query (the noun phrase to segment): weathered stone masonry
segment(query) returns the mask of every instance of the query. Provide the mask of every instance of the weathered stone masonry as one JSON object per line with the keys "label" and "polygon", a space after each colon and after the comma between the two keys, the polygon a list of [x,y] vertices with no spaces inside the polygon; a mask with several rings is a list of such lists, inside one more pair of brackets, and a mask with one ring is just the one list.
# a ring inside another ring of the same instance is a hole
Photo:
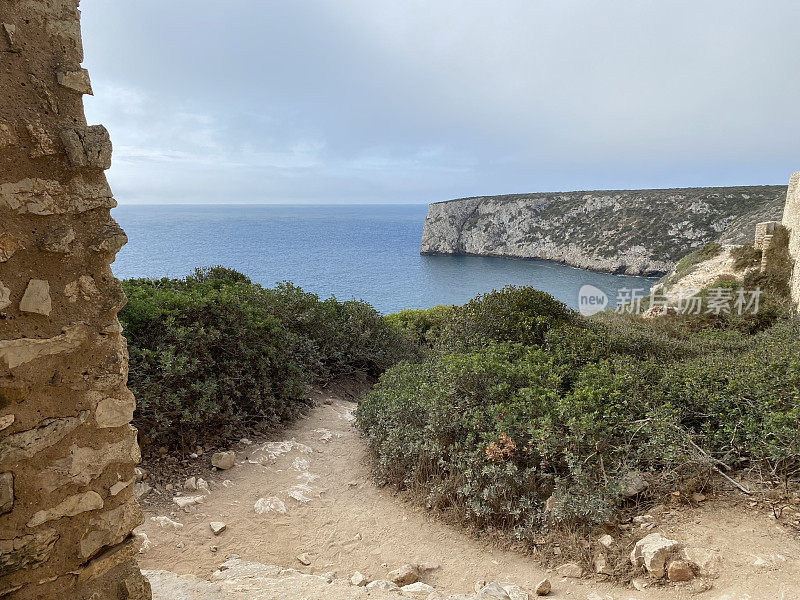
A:
{"label": "weathered stone masonry", "polygon": [[0,5],[0,597],[19,599],[47,598],[86,600],[150,598],[149,585],[139,572],[130,532],[141,520],[141,511],[133,496],[134,466],[140,457],[135,431],[130,425],[135,400],[127,388],[127,351],[117,316],[125,297],[109,266],[127,237],[109,215],[114,202],[103,171],[111,165],[111,143],[104,127],[86,125],[81,96],[91,92],[90,76],[81,66],[83,57],[77,0],[1,0]]}
{"label": "weathered stone masonry", "polygon": [[791,281],[791,293],[795,304],[800,305],[800,172],[794,172],[791,177],[788,188],[783,218],[783,225],[790,230],[789,253],[795,262],[794,269]]}

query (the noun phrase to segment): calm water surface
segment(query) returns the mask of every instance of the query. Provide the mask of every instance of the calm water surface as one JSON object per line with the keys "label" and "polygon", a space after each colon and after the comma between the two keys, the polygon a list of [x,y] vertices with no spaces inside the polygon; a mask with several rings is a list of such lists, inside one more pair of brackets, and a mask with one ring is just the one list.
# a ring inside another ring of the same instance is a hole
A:
{"label": "calm water surface", "polygon": [[200,205],[120,206],[112,212],[131,239],[119,254],[113,268],[117,277],[182,277],[198,266],[221,264],[242,271],[254,281],[270,287],[285,279],[321,296],[365,300],[386,314],[405,308],[425,308],[440,304],[460,304],[479,294],[511,284],[529,285],[545,291],[572,307],[577,307],[577,292],[582,285],[591,284],[608,293],[614,303],[619,287],[648,289],[655,280],[589,272],[549,262],[482,257],[419,255],[420,241],[427,205],[361,205],[327,206],[243,205]]}

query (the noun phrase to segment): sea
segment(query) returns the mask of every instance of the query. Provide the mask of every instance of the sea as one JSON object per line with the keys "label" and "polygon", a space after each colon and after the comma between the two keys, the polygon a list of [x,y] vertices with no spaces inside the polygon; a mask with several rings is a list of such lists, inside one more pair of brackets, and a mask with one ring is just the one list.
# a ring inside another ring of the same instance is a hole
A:
{"label": "sea", "polygon": [[591,272],[548,261],[468,256],[420,256],[419,251],[427,205],[363,205],[122,205],[111,212],[129,236],[129,242],[120,252],[112,268],[118,278],[155,278],[188,276],[196,267],[220,265],[236,269],[260,284],[270,287],[287,280],[324,298],[334,296],[340,300],[364,300],[386,315],[407,308],[426,308],[441,304],[463,304],[475,296],[509,285],[528,285],[547,292],[573,308],[577,308],[579,291],[585,286],[593,286],[607,295],[611,306],[629,290],[640,290],[645,296],[656,279]]}

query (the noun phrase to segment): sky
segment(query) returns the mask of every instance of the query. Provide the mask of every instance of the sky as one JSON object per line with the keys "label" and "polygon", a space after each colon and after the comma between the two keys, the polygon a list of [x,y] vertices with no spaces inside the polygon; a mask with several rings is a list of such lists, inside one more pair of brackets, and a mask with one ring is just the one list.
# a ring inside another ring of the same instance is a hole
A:
{"label": "sky", "polygon": [[800,166],[800,3],[795,0],[372,0],[82,0],[85,67],[90,70],[95,96],[86,98],[87,120],[108,126],[115,147],[110,181],[119,203],[427,203],[467,196],[543,191],[783,184]]}

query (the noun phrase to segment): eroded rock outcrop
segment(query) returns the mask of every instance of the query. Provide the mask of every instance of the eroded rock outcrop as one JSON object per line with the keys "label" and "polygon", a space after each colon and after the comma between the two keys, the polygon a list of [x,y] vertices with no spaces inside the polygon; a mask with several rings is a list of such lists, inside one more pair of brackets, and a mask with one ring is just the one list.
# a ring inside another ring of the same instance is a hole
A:
{"label": "eroded rock outcrop", "polygon": [[0,597],[24,600],[44,598],[149,600],[150,587],[137,568],[130,532],[143,519],[133,491],[139,452],[135,430],[129,426],[135,402],[127,387],[127,351],[116,316],[125,299],[108,266],[127,238],[108,212],[115,204],[104,173],[111,161],[111,143],[105,127],[85,123],[82,96],[92,91],[88,72],[84,68],[77,0],[6,0],[0,3],[0,177],[0,515]]}
{"label": "eroded rock outcrop", "polygon": [[431,204],[424,226],[421,254],[465,254],[553,260],[582,268],[633,275],[662,275],[670,271],[681,257],[723,236],[732,244],[742,231],[750,238],[756,222],[780,218],[786,193],[786,186],[755,186],[749,187],[547,193],[468,198]]}

